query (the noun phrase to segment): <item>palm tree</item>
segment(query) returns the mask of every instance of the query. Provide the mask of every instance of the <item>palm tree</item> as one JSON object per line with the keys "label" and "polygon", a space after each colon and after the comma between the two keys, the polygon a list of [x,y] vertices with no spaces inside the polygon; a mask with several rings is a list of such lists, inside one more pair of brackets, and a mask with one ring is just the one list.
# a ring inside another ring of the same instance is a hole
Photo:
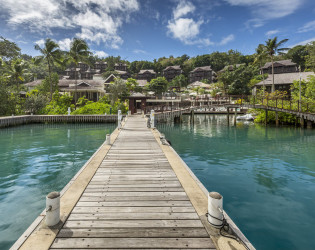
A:
{"label": "palm tree", "polygon": [[18,97],[20,94],[20,87],[19,83],[24,81],[24,76],[27,71],[26,66],[27,66],[25,61],[21,59],[14,59],[16,60],[12,60],[10,65],[8,66],[7,73],[8,74],[7,77],[13,80],[14,83],[17,84],[17,95],[15,96],[15,100],[16,106],[18,103]]}
{"label": "palm tree", "polygon": [[272,92],[276,91],[275,90],[274,81],[274,63],[273,58],[274,60],[274,55],[278,53],[289,49],[287,48],[278,48],[286,42],[288,41],[288,39],[284,39],[278,42],[277,39],[277,37],[272,38],[274,39],[269,39],[267,40],[265,45],[264,46],[267,53],[270,56],[272,64]]}
{"label": "palm tree", "polygon": [[[88,60],[89,54],[90,56],[89,48],[86,42],[82,39],[74,38],[70,46],[70,50],[68,54],[68,61],[75,64],[75,69],[76,71],[77,66],[79,62],[83,62],[89,64]],[[77,98],[77,72],[75,71],[75,96],[74,101],[75,99],[75,104],[76,106]]]}
{"label": "palm tree", "polygon": [[258,63],[259,65],[260,70],[262,75],[263,81],[263,93],[265,93],[265,83],[264,74],[262,68],[262,64],[267,54],[266,49],[265,51],[265,46],[263,44],[259,44],[257,48],[256,49],[256,53],[254,63]]}
{"label": "palm tree", "polygon": [[38,57],[37,63],[42,60],[46,60],[48,67],[49,74],[50,90],[50,100],[52,100],[53,88],[51,78],[51,73],[54,63],[62,64],[61,60],[62,56],[61,50],[59,49],[59,45],[54,41],[49,38],[47,38],[44,44],[44,47],[42,48],[37,44],[35,45],[35,49],[41,52],[42,56]]}

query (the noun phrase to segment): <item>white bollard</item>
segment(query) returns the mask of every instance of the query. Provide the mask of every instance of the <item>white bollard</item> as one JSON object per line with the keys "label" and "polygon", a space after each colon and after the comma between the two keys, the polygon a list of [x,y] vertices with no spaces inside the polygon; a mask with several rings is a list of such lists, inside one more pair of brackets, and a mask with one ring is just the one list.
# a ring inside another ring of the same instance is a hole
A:
{"label": "white bollard", "polygon": [[14,115],[15,114],[12,114],[12,118]]}
{"label": "white bollard", "polygon": [[128,111],[128,116],[131,116],[131,111]]}
{"label": "white bollard", "polygon": [[59,223],[60,219],[60,193],[58,192],[50,192],[46,197],[46,225],[49,226],[54,226]]}
{"label": "white bollard", "polygon": [[69,116],[71,112],[71,108],[69,107],[68,107],[68,114]]}
{"label": "white bollard", "polygon": [[105,117],[107,114],[108,113],[105,113]]}
{"label": "white bollard", "polygon": [[144,111],[142,109],[142,118],[144,118]]}
{"label": "white bollard", "polygon": [[220,228],[223,224],[223,218],[224,220],[223,211],[223,199],[222,195],[216,192],[210,192],[208,195],[208,221],[213,227]]}
{"label": "white bollard", "polygon": [[107,134],[106,137],[105,145],[106,143],[106,145],[110,145],[111,138],[110,134]]}
{"label": "white bollard", "polygon": [[122,119],[121,110],[118,110],[118,129],[122,128],[121,127],[121,121]]}
{"label": "white bollard", "polygon": [[154,117],[155,119],[154,114],[154,110],[151,110],[150,119],[151,117],[151,128],[155,128],[155,120]]}
{"label": "white bollard", "polygon": [[31,113],[31,116],[33,116],[33,113]]}

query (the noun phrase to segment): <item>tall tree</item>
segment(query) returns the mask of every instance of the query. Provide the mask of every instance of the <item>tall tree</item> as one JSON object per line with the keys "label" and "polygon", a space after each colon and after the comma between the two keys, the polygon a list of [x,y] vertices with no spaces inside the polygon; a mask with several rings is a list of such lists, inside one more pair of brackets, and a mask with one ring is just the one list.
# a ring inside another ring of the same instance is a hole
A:
{"label": "tall tree", "polygon": [[254,64],[257,63],[258,63],[260,71],[261,71],[261,73],[263,80],[263,91],[265,91],[265,83],[264,85],[265,81],[264,76],[262,68],[263,62],[264,62],[267,55],[267,53],[263,44],[259,44],[257,48],[256,47],[256,52],[255,57]]}
{"label": "tall tree", "polygon": [[37,65],[41,60],[45,60],[47,62],[48,68],[50,87],[50,100],[52,100],[53,89],[51,77],[52,69],[55,63],[62,64],[61,58],[62,58],[61,50],[59,49],[59,45],[54,41],[49,38],[47,38],[44,43],[44,47],[42,48],[37,44],[35,45],[35,49],[41,52],[42,56],[38,57],[36,61]]}
{"label": "tall tree", "polygon": [[1,36],[0,37],[0,58],[1,56],[4,61],[10,60],[14,58],[19,56],[20,54],[20,49],[15,43],[8,40]]}
{"label": "tall tree", "polygon": [[265,45],[264,46],[268,55],[270,56],[272,65],[272,92],[276,91],[275,90],[274,79],[274,55],[275,55],[279,52],[285,51],[289,49],[287,48],[280,48],[284,43],[288,41],[288,39],[284,39],[278,42],[277,37],[272,38],[274,39],[269,39],[267,40]]}
{"label": "tall tree", "polygon": [[126,92],[128,92],[126,84],[121,78],[116,78],[113,83],[110,84],[109,89],[110,95],[109,95],[111,102],[112,105],[114,105],[117,100],[122,98],[127,97],[128,93]]}
{"label": "tall tree", "polygon": [[17,92],[15,96],[15,102],[16,108],[19,103],[20,87],[20,83],[24,81],[24,75],[26,74],[27,70],[27,66],[25,61],[21,59],[17,58],[19,59],[12,60],[10,65],[8,66],[7,73],[8,78],[12,80],[11,81],[15,83],[17,87]]}
{"label": "tall tree", "polygon": [[[75,71],[77,67],[79,62],[81,62],[89,64],[89,60],[88,60],[91,53],[89,50],[89,47],[86,42],[82,39],[74,38],[70,46],[70,50],[68,54],[68,61],[74,64],[75,66]],[[76,105],[77,99],[77,72],[75,72],[75,94],[74,99]]]}

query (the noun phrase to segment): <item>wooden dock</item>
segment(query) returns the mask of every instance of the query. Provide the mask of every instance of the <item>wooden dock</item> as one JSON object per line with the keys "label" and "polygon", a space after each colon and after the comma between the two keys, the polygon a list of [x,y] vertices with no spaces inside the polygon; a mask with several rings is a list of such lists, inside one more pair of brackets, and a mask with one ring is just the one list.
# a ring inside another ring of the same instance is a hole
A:
{"label": "wooden dock", "polygon": [[109,249],[122,248],[128,249],[133,248],[167,248],[187,248],[214,249],[215,246],[183,188],[157,141],[150,130],[146,126],[145,120],[139,116],[131,116],[127,121],[99,167],[52,244],[51,249],[105,248]]}

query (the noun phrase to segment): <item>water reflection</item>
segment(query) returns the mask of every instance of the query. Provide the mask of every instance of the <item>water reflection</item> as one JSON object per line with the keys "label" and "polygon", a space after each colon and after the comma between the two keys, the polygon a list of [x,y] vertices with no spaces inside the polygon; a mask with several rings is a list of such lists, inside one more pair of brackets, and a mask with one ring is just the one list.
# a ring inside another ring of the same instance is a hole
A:
{"label": "water reflection", "polygon": [[45,196],[50,192],[54,190],[60,191],[68,182],[102,143],[105,139],[106,134],[114,130],[116,124],[35,124],[9,128],[4,129],[0,129],[0,212],[0,249],[8,249],[41,212],[45,206]]}
{"label": "water reflection", "polygon": [[312,249],[315,245],[314,230],[315,217],[312,212],[315,208],[315,159],[314,155],[315,149],[315,131],[289,127],[266,127],[251,123],[243,123],[239,122],[234,127],[232,115],[228,124],[226,115],[196,115],[194,124],[190,123],[188,116],[184,117],[183,125],[173,124],[158,124],[158,129],[165,134],[167,139],[171,141],[173,146],[180,155],[209,191],[215,190],[223,194],[225,202],[225,209],[252,242],[257,249]]}

